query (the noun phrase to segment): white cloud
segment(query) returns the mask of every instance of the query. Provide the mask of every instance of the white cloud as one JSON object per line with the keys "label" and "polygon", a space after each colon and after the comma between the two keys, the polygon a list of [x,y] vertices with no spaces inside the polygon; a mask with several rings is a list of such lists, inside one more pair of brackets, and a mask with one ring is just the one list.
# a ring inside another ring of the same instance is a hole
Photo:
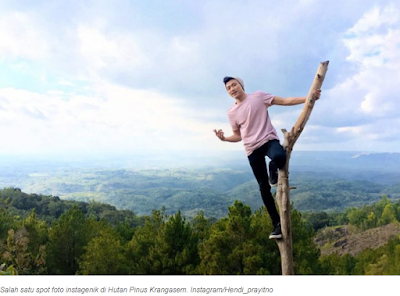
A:
{"label": "white cloud", "polygon": [[354,78],[360,87],[366,91],[361,106],[361,110],[369,116],[390,116],[396,114],[395,107],[399,107],[398,93],[393,86],[399,85],[400,81],[399,69],[400,67],[400,10],[394,6],[390,5],[382,9],[376,8],[365,14],[361,20],[354,25],[347,33],[350,37],[346,38],[344,41],[350,52],[347,60],[357,63],[360,68],[359,76]]}
{"label": "white cloud", "polygon": [[392,5],[384,7],[376,7],[365,13],[359,21],[345,33],[344,42],[349,51],[347,59],[359,71],[346,77],[343,73],[344,80],[331,89],[323,92],[321,100],[317,102],[316,115],[317,123],[326,127],[336,127],[335,135],[331,134],[332,138],[340,142],[342,137],[345,142],[349,137],[357,140],[361,143],[368,141],[377,145],[379,141],[394,141],[400,139],[400,134],[392,131],[399,119],[398,112],[400,105],[400,98],[396,88],[400,83],[399,71],[400,67],[400,9]]}
{"label": "white cloud", "polygon": [[79,49],[82,56],[86,62],[89,70],[92,71],[96,71],[107,68],[114,69],[124,69],[146,65],[147,60],[147,56],[140,47],[140,44],[133,34],[108,33],[100,26],[91,26],[80,24],[77,28],[77,34],[79,41]]}
{"label": "white cloud", "polygon": [[399,17],[398,8],[392,4],[390,4],[382,9],[377,6],[365,13],[363,17],[350,29],[348,30],[347,35],[350,36],[364,34],[370,35],[371,30],[375,30],[379,29],[383,26],[387,26],[398,25]]}
{"label": "white cloud", "polygon": [[5,60],[22,58],[31,59],[43,59],[48,53],[49,49],[49,45],[46,38],[41,31],[37,29],[38,25],[34,18],[28,14],[20,12],[16,12],[0,16],[0,62]]}
{"label": "white cloud", "polygon": [[[248,91],[260,89],[282,96],[303,95],[311,82],[315,62],[333,57],[323,93],[299,141],[299,147],[327,147],[338,142],[345,149],[352,149],[356,140],[363,144],[388,141],[400,135],[386,131],[398,123],[399,96],[396,88],[399,84],[400,54],[400,14],[398,6],[381,4],[371,8],[373,0],[357,1],[284,1],[277,6],[271,2],[250,0],[246,2],[208,1],[185,6],[190,7],[178,22],[167,15],[160,21],[153,15],[140,15],[142,11],[151,12],[145,1],[132,8],[124,1],[111,4],[93,2],[94,14],[90,5],[77,5],[64,15],[46,5],[46,13],[32,7],[21,12],[1,12],[0,21],[0,63],[7,66],[16,77],[14,88],[0,89],[0,129],[15,142],[0,149],[22,149],[18,142],[33,143],[31,149],[66,150],[93,149],[110,150],[163,148],[242,149],[242,144],[233,145],[219,142],[212,133],[212,129],[221,128],[230,133],[226,112],[232,102],[224,91],[221,79],[225,74],[237,74],[245,79]],[[281,128],[290,129],[301,112],[301,107],[270,109],[279,135]],[[129,19],[124,20],[120,15],[122,8],[127,8]],[[184,27],[175,25],[185,23],[186,17],[190,26]],[[33,83],[44,84],[40,88]]]}
{"label": "white cloud", "polygon": [[[190,115],[192,111],[182,108],[177,100],[159,93],[143,90],[137,90],[105,83],[93,86],[96,91],[96,96],[72,95],[58,91],[50,91],[45,94],[40,94],[14,89],[0,89],[0,133],[9,141],[0,148],[0,152],[24,152],[28,151],[61,153],[72,152],[127,152],[172,149],[176,150],[185,149],[211,149],[220,147],[218,139],[213,135],[212,130],[216,127],[216,123],[202,118],[192,119]],[[204,114],[205,119],[209,116]]]}

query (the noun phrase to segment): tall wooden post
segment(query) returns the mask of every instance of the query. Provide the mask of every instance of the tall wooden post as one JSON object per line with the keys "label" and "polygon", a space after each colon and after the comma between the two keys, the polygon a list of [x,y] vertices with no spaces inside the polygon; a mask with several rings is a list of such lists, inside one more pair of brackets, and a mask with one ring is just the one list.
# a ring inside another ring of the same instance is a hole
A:
{"label": "tall wooden post", "polygon": [[292,245],[292,238],[290,214],[290,197],[289,174],[289,162],[292,150],[294,145],[304,128],[311,114],[315,101],[313,94],[316,89],[321,89],[328,67],[329,61],[321,62],[315,77],[310,89],[301,114],[290,132],[285,129],[281,129],[284,135],[284,141],[283,146],[287,154],[287,159],[285,167],[279,170],[279,179],[276,197],[278,202],[281,219],[282,235],[282,239],[277,241],[281,256],[282,275],[293,275],[294,271]]}

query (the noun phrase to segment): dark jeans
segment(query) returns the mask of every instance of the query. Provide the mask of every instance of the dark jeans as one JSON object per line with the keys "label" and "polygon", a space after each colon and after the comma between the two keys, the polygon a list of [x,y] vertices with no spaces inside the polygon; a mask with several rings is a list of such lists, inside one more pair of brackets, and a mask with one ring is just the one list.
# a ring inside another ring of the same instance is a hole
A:
{"label": "dark jeans", "polygon": [[262,199],[264,203],[271,218],[272,222],[274,226],[280,222],[280,218],[276,208],[269,183],[268,173],[266,163],[265,156],[268,156],[271,160],[269,164],[269,170],[275,170],[284,167],[286,160],[286,152],[280,144],[278,140],[271,140],[266,143],[262,146],[254,151],[251,155],[248,156],[249,162],[252,168],[255,177],[258,183],[261,194]]}

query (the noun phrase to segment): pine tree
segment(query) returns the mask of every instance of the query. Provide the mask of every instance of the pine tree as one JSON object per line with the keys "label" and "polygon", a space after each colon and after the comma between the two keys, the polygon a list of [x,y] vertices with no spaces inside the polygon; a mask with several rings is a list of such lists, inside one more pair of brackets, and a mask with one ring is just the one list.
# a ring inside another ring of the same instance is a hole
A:
{"label": "pine tree", "polygon": [[162,274],[162,268],[160,255],[156,250],[158,236],[165,223],[165,211],[164,209],[160,211],[154,209],[151,217],[146,217],[145,224],[137,229],[132,239],[128,244],[128,259],[130,263],[130,274],[142,274],[146,275],[153,274]]}
{"label": "pine tree", "polygon": [[307,227],[301,216],[300,212],[294,209],[291,209],[291,216],[293,245],[293,249],[294,269],[296,274],[308,275],[311,274],[318,274],[320,271],[320,267],[318,259],[320,255],[320,251],[316,246],[313,240],[313,230]]}
{"label": "pine tree", "polygon": [[110,227],[106,227],[100,231],[98,236],[92,239],[85,248],[85,252],[79,264],[80,274],[93,275],[105,275],[128,274],[128,265],[125,248],[121,242],[121,238],[115,230]]}
{"label": "pine tree", "polygon": [[190,224],[181,216],[181,212],[179,210],[178,213],[170,217],[159,233],[155,247],[156,248],[155,252],[158,252],[162,263],[162,273],[175,275],[184,274],[189,274],[194,273],[195,270],[200,261],[200,258],[198,252],[198,244],[197,239]]}
{"label": "pine tree", "polygon": [[78,261],[84,252],[84,248],[88,243],[90,239],[96,235],[94,228],[94,223],[86,219],[83,212],[75,206],[74,207],[62,215],[60,217],[49,231],[49,243],[48,250],[49,262],[48,266],[51,274],[75,274],[78,269]]}
{"label": "pine tree", "polygon": [[10,229],[18,227],[17,225],[17,221],[15,217],[15,216],[10,215],[10,213],[4,208],[0,208],[0,241],[7,238],[8,232]]}
{"label": "pine tree", "polygon": [[170,217],[166,216],[163,211],[153,211],[153,215],[147,219],[144,226],[138,228],[129,244],[129,250],[131,265],[131,272],[137,274],[190,274],[194,273],[200,260],[198,253],[198,238],[193,230],[191,225],[182,217],[180,212]]}
{"label": "pine tree", "polygon": [[279,256],[278,249],[275,243],[268,239],[268,235],[271,228],[271,223],[269,218],[264,211],[259,211],[254,215],[251,214],[250,207],[243,204],[242,202],[236,201],[233,206],[229,207],[228,217],[220,220],[213,224],[211,228],[209,237],[203,243],[200,248],[201,265],[199,271],[204,274],[276,274],[280,272],[279,263]]}
{"label": "pine tree", "polygon": [[389,199],[389,201],[384,208],[381,218],[378,220],[378,224],[381,225],[386,225],[393,222],[397,221],[395,213],[395,211],[392,204]]}

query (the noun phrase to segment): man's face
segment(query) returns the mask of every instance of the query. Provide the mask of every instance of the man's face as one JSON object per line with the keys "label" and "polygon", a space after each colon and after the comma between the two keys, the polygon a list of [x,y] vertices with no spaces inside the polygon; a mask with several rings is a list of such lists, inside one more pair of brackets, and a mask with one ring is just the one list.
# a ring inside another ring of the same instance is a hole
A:
{"label": "man's face", "polygon": [[231,79],[233,80],[228,81],[225,86],[227,91],[230,96],[236,99],[236,98],[241,97],[244,93],[244,91],[242,87],[239,82],[235,79]]}

